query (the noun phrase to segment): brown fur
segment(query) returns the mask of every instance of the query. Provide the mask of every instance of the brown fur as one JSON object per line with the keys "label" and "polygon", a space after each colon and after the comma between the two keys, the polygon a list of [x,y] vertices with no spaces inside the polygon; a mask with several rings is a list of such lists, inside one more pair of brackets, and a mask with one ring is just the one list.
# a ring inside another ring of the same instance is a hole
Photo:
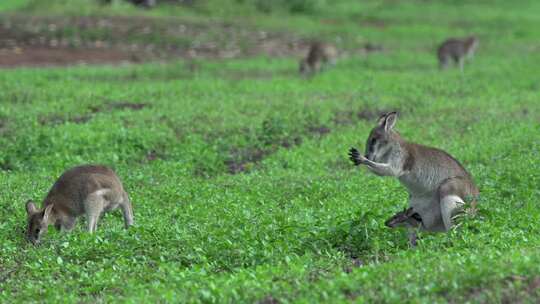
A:
{"label": "brown fur", "polygon": [[323,67],[329,64],[334,64],[337,58],[337,49],[332,45],[316,41],[311,44],[308,52],[305,58],[300,61],[299,69],[301,74],[306,75],[316,73],[320,71]]}
{"label": "brown fur", "polygon": [[28,216],[27,238],[34,243],[38,243],[42,235],[46,232],[48,225],[53,224],[59,229],[69,231],[74,227],[77,218],[82,215],[86,215],[88,222],[88,228],[90,232],[95,232],[100,214],[120,206],[124,215],[125,228],[133,224],[133,213],[131,203],[127,194],[124,190],[122,183],[114,171],[107,167],[98,165],[83,165],[65,171],[54,184],[43,201],[43,208],[38,210],[32,201],[28,201],[26,205]]}
{"label": "brown fur", "polygon": [[[406,160],[403,166],[403,170],[410,171],[418,166],[422,167],[422,166],[439,164],[444,163],[445,165],[442,169],[444,173],[452,177],[457,177],[472,178],[468,172],[459,161],[446,152],[440,149],[426,146],[424,145],[408,142],[401,139],[401,144],[408,153]],[[407,158],[410,163],[412,159],[412,164],[407,164]]]}
{"label": "brown fur", "polygon": [[474,36],[470,36],[465,38],[450,38],[443,42],[439,47],[437,51],[437,56],[439,61],[439,65],[442,70],[447,67],[449,63],[453,60],[455,64],[459,65],[460,69],[463,69],[463,65],[466,57],[471,58],[476,50],[478,43],[478,39]]}

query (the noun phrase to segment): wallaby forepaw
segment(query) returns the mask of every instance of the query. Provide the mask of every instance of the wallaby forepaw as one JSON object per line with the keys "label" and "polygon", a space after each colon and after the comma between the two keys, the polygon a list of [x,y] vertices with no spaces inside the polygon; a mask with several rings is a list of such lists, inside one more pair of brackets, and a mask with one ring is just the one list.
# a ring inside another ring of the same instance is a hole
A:
{"label": "wallaby forepaw", "polygon": [[362,163],[359,151],[355,148],[351,148],[349,151],[349,158],[354,164],[356,166],[360,165]]}

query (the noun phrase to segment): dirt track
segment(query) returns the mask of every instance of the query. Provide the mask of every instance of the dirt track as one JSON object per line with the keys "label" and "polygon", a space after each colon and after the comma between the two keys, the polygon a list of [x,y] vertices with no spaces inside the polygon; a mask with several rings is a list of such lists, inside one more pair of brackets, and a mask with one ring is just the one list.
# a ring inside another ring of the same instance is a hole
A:
{"label": "dirt track", "polygon": [[32,47],[27,48],[18,48],[11,50],[4,50],[0,51],[0,67],[35,66],[56,66],[61,65],[84,64],[117,63],[134,61],[134,57],[129,54],[113,50],[79,49],[66,49],[68,48],[59,49]]}
{"label": "dirt track", "polygon": [[167,19],[168,20],[136,17],[95,17],[65,18],[14,16],[1,16],[0,21],[0,67],[35,66],[135,62],[157,59],[188,58],[234,58],[263,55],[275,57],[288,56],[301,56],[307,43],[292,35],[247,29],[227,24],[199,24]]}

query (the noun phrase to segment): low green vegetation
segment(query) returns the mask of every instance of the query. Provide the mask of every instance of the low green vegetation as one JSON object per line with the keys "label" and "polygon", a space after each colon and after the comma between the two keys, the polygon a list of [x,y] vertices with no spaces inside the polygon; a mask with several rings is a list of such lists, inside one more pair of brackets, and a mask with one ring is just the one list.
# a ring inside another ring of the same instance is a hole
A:
{"label": "low green vegetation", "polygon": [[[538,301],[540,281],[540,186],[540,97],[538,75],[540,69],[539,6],[535,1],[504,2],[422,1],[319,1],[307,12],[292,12],[280,6],[279,11],[260,12],[247,1],[231,1],[231,7],[251,16],[243,20],[255,28],[286,31],[305,37],[323,35],[350,52],[336,66],[308,80],[297,75],[297,57],[254,57],[230,60],[204,59],[117,66],[88,66],[2,70],[0,79],[0,302],[211,302],[220,303],[256,302],[265,303],[312,302],[493,302]],[[396,127],[406,139],[447,150],[471,172],[481,191],[478,216],[463,219],[460,225],[448,234],[421,233],[418,248],[409,250],[405,231],[386,229],[384,220],[407,205],[407,194],[395,179],[379,178],[351,165],[346,156],[351,145],[364,149],[364,142],[380,113],[393,110],[401,113]],[[120,211],[105,215],[94,235],[87,234],[83,219],[71,234],[61,234],[52,227],[40,246],[34,247],[24,240],[26,199],[41,200],[59,175],[67,168],[84,163],[103,163],[116,169],[133,201],[136,225],[125,231]],[[480,37],[480,49],[462,74],[458,69],[439,72],[434,53],[435,47],[444,37],[474,33]],[[228,12],[201,9],[217,7],[219,1],[206,1],[193,7],[173,7],[179,15],[199,20],[229,20]],[[51,1],[51,11],[29,9],[39,1],[8,1],[0,8],[18,16],[57,14],[67,1]],[[126,14],[149,15],[156,20],[172,18],[167,4],[147,13],[118,2]],[[384,51],[366,54],[353,51],[367,41],[382,46]],[[88,4],[92,13],[104,9]]]}

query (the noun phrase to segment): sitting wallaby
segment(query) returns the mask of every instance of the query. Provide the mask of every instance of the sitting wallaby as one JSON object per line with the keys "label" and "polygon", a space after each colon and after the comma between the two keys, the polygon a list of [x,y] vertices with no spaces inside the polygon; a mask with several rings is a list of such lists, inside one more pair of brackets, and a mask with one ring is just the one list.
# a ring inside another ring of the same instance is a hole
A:
{"label": "sitting wallaby", "polygon": [[48,225],[53,224],[60,230],[69,231],[75,226],[77,216],[86,215],[88,228],[91,233],[96,230],[98,221],[101,214],[120,206],[122,210],[126,229],[133,224],[133,212],[131,203],[127,194],[124,189],[120,180],[113,170],[105,166],[93,165],[82,165],[70,169],[64,172],[53,185],[43,202],[43,208],[39,210],[31,200],[26,203],[26,208],[28,215],[28,223],[26,236],[29,241],[35,244],[39,243],[41,236],[48,230]]}
{"label": "sitting wallaby", "polygon": [[337,59],[338,53],[337,49],[332,45],[316,41],[316,42],[311,43],[309,50],[305,58],[300,61],[299,70],[302,75],[310,75],[318,72],[325,66],[330,64],[333,65],[335,64]]}
{"label": "sitting wallaby", "polygon": [[445,69],[448,65],[451,60],[452,60],[459,65],[461,71],[463,71],[463,67],[465,59],[468,58],[468,59],[472,58],[478,46],[479,42],[478,38],[474,36],[470,36],[465,38],[450,38],[443,42],[439,47],[437,53],[440,68]]}
{"label": "sitting wallaby", "polygon": [[417,243],[416,229],[422,228],[423,222],[422,224],[422,219],[419,214],[415,212],[413,208],[409,208],[397,213],[387,220],[385,221],[385,225],[390,228],[397,228],[401,227],[408,228],[409,232],[409,241],[411,246],[415,247]]}
{"label": "sitting wallaby", "polygon": [[462,210],[466,200],[472,199],[471,207],[475,207],[479,192],[473,181],[471,176],[459,162],[447,153],[441,150],[406,141],[394,130],[397,119],[397,112],[393,112],[382,115],[379,119],[377,124],[371,131],[366,144],[366,156],[361,155],[357,149],[351,148],[349,155],[355,165],[364,165],[372,172],[380,176],[394,176],[406,187],[409,194],[409,205],[419,214],[423,224],[422,228],[427,231],[440,232],[448,231],[453,225],[452,217],[457,213]]}

